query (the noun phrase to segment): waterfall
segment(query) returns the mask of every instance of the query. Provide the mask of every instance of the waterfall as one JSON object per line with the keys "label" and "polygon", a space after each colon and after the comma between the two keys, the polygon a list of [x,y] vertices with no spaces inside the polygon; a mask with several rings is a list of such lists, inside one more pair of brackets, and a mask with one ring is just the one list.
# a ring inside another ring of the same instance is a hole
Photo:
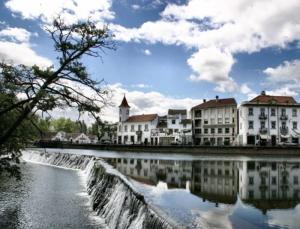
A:
{"label": "waterfall", "polygon": [[98,215],[104,219],[109,228],[132,229],[161,229],[177,228],[173,222],[167,221],[145,201],[144,196],[136,191],[133,186],[127,178],[102,160],[93,156],[79,155],[64,153],[53,153],[30,151],[24,151],[22,158],[26,161],[40,163],[72,169],[81,170],[86,176],[87,191],[91,199],[92,208]]}

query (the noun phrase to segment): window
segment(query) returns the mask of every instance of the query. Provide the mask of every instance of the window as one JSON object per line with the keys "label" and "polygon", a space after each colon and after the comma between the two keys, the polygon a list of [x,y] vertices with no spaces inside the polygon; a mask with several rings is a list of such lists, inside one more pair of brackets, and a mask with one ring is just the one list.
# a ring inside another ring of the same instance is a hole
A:
{"label": "window", "polygon": [[272,129],[276,129],[276,121],[271,121],[271,127]]}
{"label": "window", "polygon": [[206,127],[204,130],[205,135],[206,134],[208,134],[208,129]]}
{"label": "window", "polygon": [[277,194],[275,193],[277,193],[276,190],[272,190],[271,194],[272,196],[272,198],[276,198]]}
{"label": "window", "polygon": [[273,179],[271,181],[272,185],[276,185],[277,181],[276,177],[274,176],[273,175],[271,179]]}
{"label": "window", "polygon": [[131,132],[134,132],[134,125],[131,125]]}
{"label": "window", "polygon": [[138,131],[141,131],[142,130],[142,126],[140,125],[138,125]]}
{"label": "window", "polygon": [[211,118],[211,124],[215,124],[215,119],[213,118]]}
{"label": "window", "polygon": [[208,119],[204,120],[204,124],[208,124],[208,120],[206,120]]}
{"label": "window", "polygon": [[262,121],[260,123],[261,128],[265,128],[265,123],[266,122]]}
{"label": "window", "polygon": [[119,132],[121,132],[121,124],[119,127]]}
{"label": "window", "polygon": [[230,131],[229,128],[225,128],[225,132],[227,135]]}
{"label": "window", "polygon": [[218,118],[218,124],[222,124],[223,123],[222,118]]}
{"label": "window", "polygon": [[249,190],[248,193],[249,199],[253,199],[254,197],[254,191],[253,190]]}
{"label": "window", "polygon": [[297,129],[297,122],[293,122],[293,129]]}
{"label": "window", "polygon": [[145,131],[149,131],[148,126],[148,124],[145,124]]}
{"label": "window", "polygon": [[249,116],[253,116],[253,108],[248,108],[248,114]]}
{"label": "window", "polygon": [[293,117],[297,117],[297,109],[293,109],[292,111],[292,115]]}
{"label": "window", "polygon": [[218,128],[218,133],[221,134],[222,134],[222,128]]}
{"label": "window", "polygon": [[254,178],[253,177],[249,177],[249,185],[253,185],[254,183]]}
{"label": "window", "polygon": [[211,134],[214,134],[215,133],[215,129],[213,128],[211,128]]}
{"label": "window", "polygon": [[249,121],[248,124],[248,129],[253,129],[253,121]]}
{"label": "window", "polygon": [[228,124],[230,123],[230,119],[229,118],[225,118],[225,123]]}
{"label": "window", "polygon": [[126,110],[126,114],[129,115],[129,110]]}
{"label": "window", "polygon": [[271,116],[275,116],[276,115],[276,111],[275,108],[271,108]]}
{"label": "window", "polygon": [[293,179],[293,181],[294,185],[298,185],[299,181],[298,180],[298,176],[294,176]]}
{"label": "window", "polygon": [[260,112],[261,114],[265,114],[265,108],[260,108]]}
{"label": "window", "polygon": [[128,131],[127,126],[126,124],[124,127],[124,131],[127,132]]}
{"label": "window", "polygon": [[284,108],[281,109],[281,114],[284,115],[286,115],[286,109]]}
{"label": "window", "polygon": [[172,121],[172,124],[176,124],[176,120],[174,118]]}

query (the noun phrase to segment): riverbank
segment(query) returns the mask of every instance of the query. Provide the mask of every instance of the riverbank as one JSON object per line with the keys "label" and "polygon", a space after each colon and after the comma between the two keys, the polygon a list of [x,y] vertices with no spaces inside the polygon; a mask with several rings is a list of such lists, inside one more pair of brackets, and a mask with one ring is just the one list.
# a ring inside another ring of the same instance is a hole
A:
{"label": "riverbank", "polygon": [[101,150],[110,151],[133,152],[138,152],[161,153],[184,153],[194,155],[216,155],[220,154],[222,155],[226,154],[235,155],[252,155],[283,155],[300,156],[300,147],[288,146],[267,147],[239,146],[156,146],[134,145],[113,145],[91,144],[74,144],[58,142],[43,142],[35,145],[36,147],[45,148],[54,148],[77,149],[84,149]]}

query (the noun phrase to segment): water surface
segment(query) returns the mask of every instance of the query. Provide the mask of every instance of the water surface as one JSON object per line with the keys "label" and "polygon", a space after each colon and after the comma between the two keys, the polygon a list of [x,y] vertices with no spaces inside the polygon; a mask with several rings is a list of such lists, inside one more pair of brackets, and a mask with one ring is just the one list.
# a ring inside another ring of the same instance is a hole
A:
{"label": "water surface", "polygon": [[36,164],[27,163],[21,165],[22,173],[22,181],[17,181],[3,177],[0,178],[0,228],[21,228],[19,229],[28,228],[86,228],[84,229],[103,228],[103,220],[94,217],[90,209],[84,186],[83,186],[77,171]]}

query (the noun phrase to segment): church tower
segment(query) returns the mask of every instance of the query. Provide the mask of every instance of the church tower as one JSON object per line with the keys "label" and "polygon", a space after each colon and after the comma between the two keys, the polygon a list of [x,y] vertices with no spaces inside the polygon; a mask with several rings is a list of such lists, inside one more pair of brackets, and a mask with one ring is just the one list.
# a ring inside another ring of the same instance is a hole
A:
{"label": "church tower", "polygon": [[123,99],[119,107],[119,122],[123,122],[127,120],[129,117],[130,106],[129,106],[127,101],[125,95],[124,95]]}

